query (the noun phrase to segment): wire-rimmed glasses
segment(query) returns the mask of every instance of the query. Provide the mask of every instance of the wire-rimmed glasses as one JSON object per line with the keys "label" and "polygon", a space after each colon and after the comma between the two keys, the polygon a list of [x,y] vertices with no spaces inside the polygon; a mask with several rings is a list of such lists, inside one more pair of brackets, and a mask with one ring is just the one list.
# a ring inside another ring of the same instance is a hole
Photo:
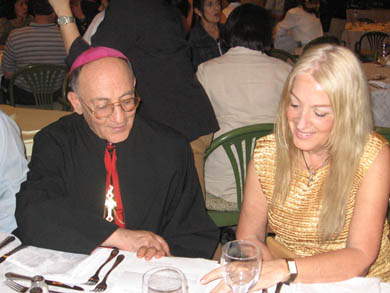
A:
{"label": "wire-rimmed glasses", "polygon": [[78,95],[79,99],[95,117],[95,118],[100,119],[108,118],[114,112],[115,106],[120,106],[121,108],[124,112],[128,112],[132,111],[137,108],[140,102],[140,97],[136,96],[125,98],[120,99],[119,102],[115,103],[108,103],[108,101],[104,99],[103,99],[96,104],[93,110],[86,102],[83,98]]}

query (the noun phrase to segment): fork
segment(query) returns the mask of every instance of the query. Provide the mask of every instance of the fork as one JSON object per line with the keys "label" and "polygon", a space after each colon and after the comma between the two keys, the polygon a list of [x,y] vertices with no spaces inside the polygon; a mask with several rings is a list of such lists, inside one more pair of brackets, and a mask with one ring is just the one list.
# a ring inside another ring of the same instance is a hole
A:
{"label": "fork", "polygon": [[99,274],[102,268],[109,262],[119,253],[119,249],[118,248],[114,248],[111,253],[107,260],[98,268],[94,275],[90,277],[86,283],[83,284],[87,285],[96,285],[99,281]]}
{"label": "fork", "polygon": [[[15,281],[8,279],[6,279],[5,284],[11,288],[12,289],[18,292],[27,292],[29,288],[24,286],[20,284],[15,282]],[[49,290],[49,293],[63,293],[58,291],[57,291]]]}
{"label": "fork", "polygon": [[107,288],[107,284],[106,282],[109,275],[123,260],[125,256],[122,254],[116,258],[115,262],[111,268],[106,274],[102,281],[91,291],[96,292],[102,292],[106,290]]}

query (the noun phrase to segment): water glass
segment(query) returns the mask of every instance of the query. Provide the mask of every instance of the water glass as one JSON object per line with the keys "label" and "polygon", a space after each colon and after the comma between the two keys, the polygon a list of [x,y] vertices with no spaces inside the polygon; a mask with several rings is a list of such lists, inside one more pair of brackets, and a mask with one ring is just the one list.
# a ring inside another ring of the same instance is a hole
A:
{"label": "water glass", "polygon": [[224,278],[227,285],[231,288],[234,293],[246,293],[258,282],[261,268],[261,255],[260,248],[251,242],[244,240],[236,240],[234,241],[228,242],[223,246],[222,251],[221,262],[224,266]]}
{"label": "water glass", "polygon": [[172,267],[158,267],[152,269],[148,271],[143,275],[142,282],[142,293],[187,293],[187,282],[185,277],[183,273],[179,269]]}

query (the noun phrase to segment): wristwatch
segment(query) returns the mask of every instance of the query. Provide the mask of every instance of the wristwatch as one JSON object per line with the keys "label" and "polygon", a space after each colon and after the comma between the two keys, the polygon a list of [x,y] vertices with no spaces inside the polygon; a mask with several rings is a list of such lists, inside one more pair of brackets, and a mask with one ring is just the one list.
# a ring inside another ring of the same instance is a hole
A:
{"label": "wristwatch", "polygon": [[69,23],[74,23],[76,22],[74,17],[72,16],[59,16],[57,19],[57,21],[58,25],[63,26],[61,25],[65,25]]}
{"label": "wristwatch", "polygon": [[283,283],[290,285],[296,278],[298,274],[296,263],[294,259],[286,258],[288,259],[285,259],[289,272],[289,279]]}

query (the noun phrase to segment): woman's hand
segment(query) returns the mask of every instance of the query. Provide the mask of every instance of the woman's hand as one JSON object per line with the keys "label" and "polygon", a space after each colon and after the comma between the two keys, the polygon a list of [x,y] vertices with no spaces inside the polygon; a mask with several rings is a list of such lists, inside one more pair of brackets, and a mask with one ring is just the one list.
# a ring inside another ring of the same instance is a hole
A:
{"label": "woman's hand", "polygon": [[[265,288],[269,288],[280,282],[284,282],[289,278],[289,274],[288,269],[286,263],[284,259],[276,259],[278,260],[267,261],[263,261],[259,280],[256,284],[251,290],[260,290]],[[215,269],[207,274],[201,278],[200,282],[203,284],[207,284],[215,280],[223,278],[224,267],[222,266],[216,269]],[[219,293],[226,292],[230,292],[231,290],[226,284],[224,280],[221,280],[215,288],[210,292],[214,293],[219,292]]]}

